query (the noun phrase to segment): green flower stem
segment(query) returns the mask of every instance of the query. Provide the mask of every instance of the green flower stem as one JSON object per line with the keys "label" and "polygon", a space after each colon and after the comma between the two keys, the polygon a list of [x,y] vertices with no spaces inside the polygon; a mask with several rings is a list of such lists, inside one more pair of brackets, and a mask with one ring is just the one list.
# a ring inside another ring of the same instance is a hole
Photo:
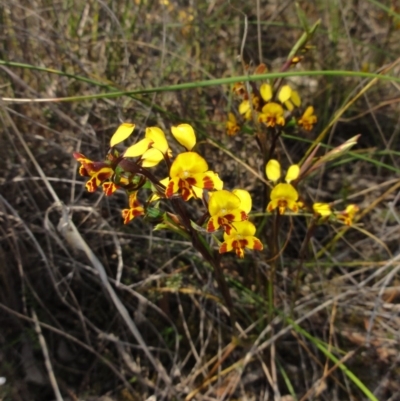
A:
{"label": "green flower stem", "polygon": [[299,260],[297,266],[296,276],[295,281],[295,287],[291,299],[291,305],[290,309],[293,316],[294,307],[299,292],[300,284],[300,278],[305,259],[306,257],[307,247],[315,231],[316,227],[316,221],[313,217],[312,220],[307,230],[306,234],[299,252]]}
{"label": "green flower stem", "polygon": [[219,289],[225,301],[227,307],[229,311],[232,330],[235,331],[236,321],[236,317],[234,311],[234,306],[227,283],[220,264],[220,255],[210,249],[198,232],[192,226],[189,217],[183,204],[182,199],[178,198],[172,198],[171,201],[175,211],[181,219],[183,224],[190,235],[193,246],[213,268]]}

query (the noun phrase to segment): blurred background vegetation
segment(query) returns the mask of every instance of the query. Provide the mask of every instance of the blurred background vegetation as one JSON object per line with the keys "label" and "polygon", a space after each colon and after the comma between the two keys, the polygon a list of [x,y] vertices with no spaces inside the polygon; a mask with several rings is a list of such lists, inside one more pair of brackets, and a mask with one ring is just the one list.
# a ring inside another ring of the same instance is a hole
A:
{"label": "blurred background vegetation", "polygon": [[[168,132],[171,125],[187,121],[196,128],[201,150],[214,170],[219,171],[228,187],[242,187],[257,195],[263,187],[251,171],[263,172],[262,160],[250,131],[229,138],[224,131],[227,113],[236,106],[228,84],[164,92],[158,88],[245,74],[239,55],[244,37],[243,59],[251,68],[265,62],[269,71],[278,71],[304,29],[303,21],[322,22],[312,41],[312,48],[293,71],[338,70],[380,72],[399,78],[400,6],[396,0],[261,1],[97,0],[86,1],[1,0],[0,17],[0,376],[7,380],[0,388],[1,400],[311,400],[400,400],[399,326],[400,296],[399,133],[400,129],[399,82],[330,75],[292,78],[305,103],[314,105],[319,122],[312,132],[284,139],[291,158],[297,162],[342,106],[350,107],[332,127],[325,142],[335,146],[357,134],[363,135],[354,151],[331,165],[305,183],[305,192],[321,201],[354,202],[361,207],[361,218],[354,228],[320,226],[313,235],[307,260],[298,260],[306,223],[296,219],[285,253],[279,256],[274,306],[275,318],[271,321],[262,288],[269,268],[269,254],[252,254],[239,261],[234,255],[224,256],[223,263],[243,335],[233,343],[229,319],[210,268],[184,239],[167,232],[153,232],[150,222],[138,219],[123,227],[121,213],[127,201],[123,192],[106,199],[101,192],[87,194],[71,152],[80,151],[93,160],[103,160],[110,137],[122,120],[136,123],[140,134],[147,126],[156,125]],[[139,344],[116,307],[93,264],[77,245],[74,233],[64,232],[68,212],[79,232],[106,271],[108,280],[146,344]],[[149,90],[154,92],[108,96],[112,92]],[[262,198],[255,196],[253,210],[261,212]],[[369,84],[369,88],[353,104],[347,103]],[[247,169],[236,160],[240,159],[252,169]]]}

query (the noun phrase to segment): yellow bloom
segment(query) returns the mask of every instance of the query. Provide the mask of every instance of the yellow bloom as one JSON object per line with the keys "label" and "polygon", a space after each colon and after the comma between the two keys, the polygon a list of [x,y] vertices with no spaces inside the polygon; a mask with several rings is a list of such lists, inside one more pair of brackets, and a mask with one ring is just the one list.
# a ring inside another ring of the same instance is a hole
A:
{"label": "yellow bloom", "polygon": [[130,193],[129,200],[129,209],[123,209],[122,212],[122,216],[124,220],[124,224],[128,224],[133,218],[144,214],[144,208],[142,207],[137,199],[137,191]]}
{"label": "yellow bloom", "polygon": [[299,95],[297,91],[292,90],[292,88],[288,85],[284,85],[280,90],[278,96],[279,101],[285,105],[289,111],[293,110],[295,106],[298,107],[301,105],[301,100]]}
{"label": "yellow bloom", "polygon": [[274,127],[275,125],[279,125],[284,126],[285,122],[284,115],[283,117],[284,111],[282,106],[277,103],[271,102],[263,106],[262,111],[259,115],[259,121],[264,123],[269,127]]}
{"label": "yellow bloom", "polygon": [[224,190],[220,190],[210,194],[210,198],[208,207],[210,218],[207,224],[207,232],[213,232],[222,227],[224,228],[225,232],[229,234],[232,228],[231,222],[243,221],[247,219],[249,211],[251,210],[252,202],[250,194],[244,190],[237,189],[232,192]]}
{"label": "yellow bloom", "polygon": [[273,189],[270,196],[271,200],[267,207],[267,212],[271,212],[275,209],[278,208],[280,214],[284,214],[286,208],[291,209],[294,213],[298,213],[299,207],[297,202],[298,198],[298,194],[295,188],[291,184],[285,183],[278,183]]}
{"label": "yellow bloom", "polygon": [[[86,183],[86,188],[89,192],[93,192],[102,184],[107,180],[111,179],[114,173],[113,169],[108,163],[104,162],[98,162],[92,161],[84,156],[83,154],[76,152],[72,155],[77,161],[81,163],[80,167],[79,172],[81,176],[87,176],[91,177]],[[110,188],[108,195],[112,193]]]}
{"label": "yellow bloom", "polygon": [[244,97],[247,93],[245,85],[243,82],[237,82],[233,85],[232,90],[237,96]]}
{"label": "yellow bloom", "polygon": [[339,211],[336,215],[338,219],[343,221],[345,225],[349,225],[348,226],[352,225],[353,220],[356,214],[359,210],[358,206],[354,204],[349,204],[344,211],[340,212]]}
{"label": "yellow bloom", "polygon": [[216,173],[209,171],[207,162],[198,154],[194,152],[185,152],[178,155],[172,164],[170,170],[170,179],[166,188],[165,195],[169,198],[175,194],[180,192],[183,199],[186,201],[193,197],[198,197],[199,192],[196,193],[196,189],[199,190],[204,189],[211,190],[215,189],[219,190],[223,188],[223,183]]}
{"label": "yellow bloom", "polygon": [[236,118],[234,114],[230,112],[228,115],[228,119],[226,123],[226,130],[228,135],[232,136],[236,134],[240,129],[240,127],[237,123],[237,122]]}
{"label": "yellow bloom", "polygon": [[238,257],[243,258],[244,256],[244,250],[245,248],[257,250],[262,250],[263,246],[260,240],[253,235],[256,233],[256,228],[251,222],[247,221],[233,222],[233,228],[228,235],[225,231],[224,236],[224,241],[220,247],[219,252],[224,253],[232,251],[235,251]]}
{"label": "yellow bloom", "polygon": [[313,106],[309,106],[305,111],[300,119],[298,120],[298,124],[308,131],[312,130],[313,126],[317,122],[317,118],[314,114],[314,110]]}
{"label": "yellow bloom", "polygon": [[314,213],[323,217],[327,217],[331,215],[332,213],[332,211],[330,205],[327,203],[314,203],[313,206]]}
{"label": "yellow bloom", "polygon": [[[278,208],[280,214],[283,214],[287,208],[296,213],[298,212],[300,204],[298,201],[298,195],[297,191],[290,182],[298,178],[300,171],[300,167],[297,165],[291,165],[288,170],[285,179],[286,183],[279,183],[272,189],[270,197],[271,199],[267,207],[267,211],[270,212],[277,208]],[[274,182],[275,182],[281,177],[281,168],[279,162],[272,158],[266,165],[266,172],[267,178]]]}

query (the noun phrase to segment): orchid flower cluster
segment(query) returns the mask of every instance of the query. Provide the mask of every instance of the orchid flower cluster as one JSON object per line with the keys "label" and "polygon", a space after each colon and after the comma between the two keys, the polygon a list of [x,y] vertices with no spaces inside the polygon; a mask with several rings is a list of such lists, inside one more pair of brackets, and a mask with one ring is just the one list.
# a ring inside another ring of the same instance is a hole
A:
{"label": "orchid flower cluster", "polygon": [[[245,248],[259,251],[263,249],[263,243],[255,236],[256,226],[248,220],[252,206],[252,198],[248,191],[238,188],[231,191],[223,189],[224,184],[218,174],[209,169],[207,161],[198,153],[193,150],[196,144],[196,137],[193,127],[187,123],[171,127],[171,134],[185,150],[173,158],[171,149],[163,131],[157,127],[146,127],[144,138],[120,153],[115,147],[131,136],[135,128],[135,124],[123,123],[118,128],[110,140],[110,149],[104,161],[92,161],[80,153],[74,153],[74,157],[81,165],[79,171],[81,175],[90,177],[86,184],[86,189],[92,193],[101,185],[105,195],[110,196],[119,188],[127,192],[129,207],[122,210],[122,217],[125,224],[137,217],[151,215],[162,219],[162,223],[157,225],[155,229],[168,228],[193,237],[193,231],[211,233],[223,231],[223,241],[219,243],[219,254],[234,251],[238,257],[243,258]],[[266,163],[265,174],[272,185],[266,212],[272,213],[276,210],[281,216],[289,211],[298,214],[311,211],[317,224],[332,220],[339,220],[350,226],[358,210],[358,206],[351,204],[341,211],[333,211],[329,203],[314,203],[311,208],[300,198],[297,188],[298,182],[314,171],[327,161],[339,156],[357,142],[358,135],[330,151],[320,159],[308,158],[301,167],[295,164],[288,168],[284,182],[279,182],[281,178],[281,164],[275,159],[271,159]],[[193,198],[201,200],[207,211],[197,222],[192,221],[180,204],[175,203],[179,199],[186,202]],[[167,177],[159,180],[150,170],[162,161],[166,163],[169,173]],[[162,199],[172,202],[172,212],[162,212],[158,205]],[[138,196],[140,190],[150,190],[147,201],[142,203]]]}
{"label": "orchid flower cluster", "polygon": [[[218,231],[223,231],[223,241],[219,243],[219,254],[234,251],[238,257],[243,258],[245,248],[259,251],[263,249],[263,244],[255,235],[257,227],[248,219],[252,206],[252,198],[248,191],[238,188],[231,191],[223,189],[224,184],[218,174],[209,169],[207,161],[198,153],[193,150],[196,144],[196,137],[193,127],[187,123],[171,127],[171,133],[176,140],[185,150],[173,158],[171,149],[163,131],[157,127],[146,127],[144,138],[120,153],[115,147],[131,136],[135,128],[134,124],[122,123],[111,138],[109,151],[104,161],[93,161],[80,153],[74,153],[74,157],[80,164],[80,175],[89,177],[85,188],[91,193],[101,186],[106,196],[111,196],[118,188],[127,192],[129,207],[122,210],[122,217],[125,224],[137,217],[151,215],[162,219],[162,223],[157,225],[156,229],[167,228],[190,235],[194,230],[212,234]],[[311,208],[300,198],[297,188],[298,182],[314,171],[327,161],[339,156],[357,142],[358,136],[347,141],[339,147],[332,150],[320,159],[308,158],[301,167],[295,164],[288,168],[284,182],[279,182],[281,178],[281,164],[275,159],[270,159],[265,166],[265,175],[272,184],[269,202],[265,211],[272,214],[276,209],[278,214],[282,215],[290,211],[295,214],[311,211],[317,223],[325,222],[329,219],[341,221],[350,226],[359,208],[355,204],[348,205],[344,211],[333,211],[329,203],[314,203]],[[197,222],[192,221],[176,200],[188,201],[193,198],[201,201],[207,210]],[[169,173],[167,177],[159,180],[150,170],[162,161],[166,163]],[[175,213],[160,211],[159,204],[162,199],[173,202],[172,208]],[[140,202],[138,195],[140,190],[148,190],[147,202]]]}
{"label": "orchid flower cluster", "polygon": [[[282,81],[278,80],[274,85],[270,83],[264,82],[258,87],[256,83],[251,81],[247,84],[242,82],[238,82],[233,86],[232,90],[234,94],[240,101],[238,108],[239,114],[244,121],[254,121],[263,125],[271,129],[278,130],[290,124],[295,124],[307,131],[311,131],[317,121],[317,117],[314,113],[314,108],[311,104],[301,113],[301,108],[302,102],[298,92],[287,84],[282,85]],[[234,113],[230,112],[226,124],[226,130],[228,135],[235,135],[239,132],[241,128]],[[256,68],[256,74],[260,74],[266,70],[266,66],[262,64]]]}
{"label": "orchid flower cluster", "polygon": [[[284,183],[276,183],[281,177],[281,167],[279,162],[274,159],[270,159],[266,166],[266,176],[274,185],[270,194],[270,201],[267,207],[267,212],[271,212],[277,208],[279,214],[284,214],[288,209],[296,214],[302,211],[307,211],[307,206],[300,198],[299,194],[295,186],[292,182],[297,183],[301,177],[303,178],[322,165],[321,160],[308,169],[302,168],[295,164],[289,167],[286,174]],[[351,226],[356,213],[360,210],[358,206],[354,204],[349,204],[343,211],[334,211],[329,203],[323,203],[317,202],[312,204],[312,209],[316,223],[321,223],[326,222],[329,218],[333,221],[341,221],[346,225]],[[342,153],[355,144],[358,137],[353,138],[334,150],[338,153]]]}
{"label": "orchid flower cluster", "polygon": [[[218,174],[208,168],[208,164],[202,156],[193,150],[196,144],[196,137],[193,127],[187,123],[171,127],[171,134],[185,150],[172,159],[172,153],[164,132],[158,127],[147,127],[144,138],[120,153],[115,147],[131,136],[135,128],[134,124],[122,123],[111,138],[109,151],[105,161],[91,161],[80,153],[74,153],[74,158],[81,163],[80,175],[90,177],[86,184],[86,189],[91,193],[101,186],[107,197],[120,188],[126,191],[129,201],[129,207],[121,211],[125,225],[136,217],[146,215],[147,211],[157,209],[152,204],[162,199],[172,201],[175,214],[170,212],[160,213],[164,222],[156,227],[171,228],[193,234],[193,227],[200,231],[204,230],[208,233],[223,232],[223,241],[219,247],[219,254],[234,251],[240,258],[244,258],[244,248],[262,250],[263,246],[260,240],[255,237],[256,227],[248,220],[252,205],[250,193],[243,189],[236,189],[229,191],[223,188],[224,184]],[[205,228],[201,228],[198,224],[188,219],[180,204],[175,203],[179,199],[186,202],[193,198],[201,200],[208,210],[199,222],[205,222]],[[169,170],[169,176],[159,180],[151,173],[151,168],[156,166],[164,160]],[[138,194],[141,189],[150,189],[150,195],[145,203],[140,202]]]}
{"label": "orchid flower cluster", "polygon": [[[301,168],[296,164],[289,166],[284,182],[277,183],[281,176],[281,167],[279,162],[272,158],[277,144],[277,140],[284,131],[290,127],[296,127],[310,132],[318,121],[312,104],[302,109],[302,101],[298,92],[290,85],[285,83],[282,79],[269,82],[262,82],[260,86],[256,81],[238,82],[231,87],[235,97],[239,99],[238,112],[243,122],[255,123],[256,138],[262,154],[267,155],[265,162],[265,176],[273,184],[270,193],[270,201],[266,208],[266,212],[272,212],[276,209],[280,215],[290,210],[292,213],[311,212],[319,224],[328,221],[341,221],[346,225],[351,225],[356,214],[359,210],[357,205],[351,204],[341,211],[334,211],[329,203],[315,203],[310,205],[301,200],[297,188],[299,182],[327,162],[339,156],[348,150],[357,142],[358,136],[352,138],[319,159],[314,159],[318,146],[308,159],[303,163]],[[234,113],[229,112],[226,124],[226,131],[229,136],[235,135],[242,129]],[[302,57],[294,56],[289,58],[282,68],[282,71],[299,62]],[[254,75],[265,73],[267,67],[261,63],[255,70]]]}

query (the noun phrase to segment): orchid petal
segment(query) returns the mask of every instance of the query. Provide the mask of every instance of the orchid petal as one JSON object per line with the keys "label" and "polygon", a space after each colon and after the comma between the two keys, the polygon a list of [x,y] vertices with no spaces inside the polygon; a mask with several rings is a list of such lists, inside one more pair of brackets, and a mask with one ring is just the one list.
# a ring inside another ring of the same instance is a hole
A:
{"label": "orchid petal", "polygon": [[289,183],[294,180],[298,178],[300,173],[300,167],[297,165],[291,165],[288,170],[286,175],[285,180],[288,184]]}
{"label": "orchid petal", "polygon": [[250,194],[248,191],[241,189],[235,189],[231,192],[239,198],[241,202],[240,205],[240,209],[244,211],[247,215],[251,210],[252,206],[252,199]]}
{"label": "orchid petal", "polygon": [[142,166],[147,168],[150,167],[156,166],[158,164],[164,159],[163,155],[160,150],[159,150],[155,148],[149,148],[142,156]]}
{"label": "orchid petal", "polygon": [[284,103],[291,98],[292,90],[290,86],[288,85],[284,85],[280,90],[278,96],[278,98],[281,103]]}
{"label": "orchid petal", "polygon": [[135,126],[135,124],[127,123],[123,123],[118,127],[116,131],[111,138],[110,143],[110,147],[112,147],[122,142],[130,136],[134,130]]}
{"label": "orchid petal", "polygon": [[153,142],[150,138],[144,138],[128,148],[124,153],[124,157],[135,157],[142,156],[150,147]]}
{"label": "orchid petal", "polygon": [[270,100],[271,100],[273,94],[271,85],[265,83],[260,86],[260,92],[261,96],[265,102],[268,102]]}
{"label": "orchid petal", "polygon": [[275,182],[280,178],[281,174],[281,169],[280,164],[277,160],[273,159],[270,159],[267,164],[266,167],[266,174],[268,179],[274,182]]}
{"label": "orchid petal", "polygon": [[159,150],[160,151],[164,154],[166,154],[169,148],[164,132],[159,128],[157,127],[148,127],[147,129],[146,127],[145,137],[150,139],[154,142],[152,146],[152,147]]}
{"label": "orchid petal", "polygon": [[196,142],[196,138],[194,130],[192,126],[188,124],[179,124],[181,125],[171,127],[171,131],[176,140],[189,151],[195,146]]}

